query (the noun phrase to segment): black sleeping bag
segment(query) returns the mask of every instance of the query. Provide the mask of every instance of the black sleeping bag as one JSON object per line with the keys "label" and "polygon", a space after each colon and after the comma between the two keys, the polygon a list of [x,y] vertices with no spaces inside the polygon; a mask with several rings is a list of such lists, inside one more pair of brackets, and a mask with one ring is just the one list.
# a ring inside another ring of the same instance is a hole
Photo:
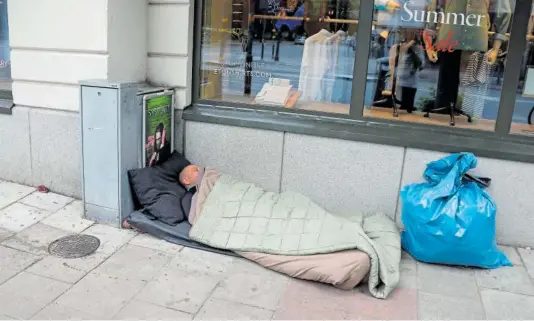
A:
{"label": "black sleeping bag", "polygon": [[185,157],[175,151],[167,161],[152,167],[130,170],[128,174],[133,196],[137,211],[131,214],[126,220],[131,226],[156,237],[180,245],[224,254],[235,255],[235,253],[217,249],[190,240],[189,233],[191,226],[187,220],[191,205],[193,192],[187,191],[179,182],[179,173],[187,166],[191,164]]}

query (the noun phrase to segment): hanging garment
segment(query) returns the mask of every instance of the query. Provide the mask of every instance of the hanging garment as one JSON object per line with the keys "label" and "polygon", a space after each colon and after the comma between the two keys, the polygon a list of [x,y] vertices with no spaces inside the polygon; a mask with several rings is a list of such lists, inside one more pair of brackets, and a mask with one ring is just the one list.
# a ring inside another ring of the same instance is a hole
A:
{"label": "hanging garment", "polygon": [[335,75],[335,80],[333,86],[333,90],[331,102],[349,104],[351,99],[354,64],[354,51],[350,45],[345,42],[342,42],[339,47],[338,52]]}
{"label": "hanging garment", "polygon": [[325,40],[325,45],[322,47],[324,55],[326,55],[326,60],[327,64],[325,67],[325,72],[322,78],[321,82],[320,95],[318,95],[318,100],[326,102],[333,102],[333,95],[336,78],[336,74],[338,62],[340,45],[345,36],[345,32],[340,30],[330,37]]}
{"label": "hanging garment", "polygon": [[482,118],[485,101],[490,81],[490,74],[494,65],[489,65],[487,61],[488,53],[474,52],[470,57],[467,68],[462,79],[462,85],[464,88],[462,106],[462,111],[463,111],[474,119],[478,119]]}
{"label": "hanging garment", "polygon": [[321,90],[321,81],[328,68],[328,56],[325,46],[327,43],[325,40],[334,35],[326,30],[322,29],[316,34],[306,39],[303,52],[299,80],[299,91],[301,91],[301,100],[320,100],[322,95]]}
{"label": "hanging garment", "polygon": [[402,87],[417,88],[418,73],[422,68],[423,54],[424,54],[417,44],[411,44],[408,42],[404,42],[400,44],[400,50],[397,51],[398,44],[391,47],[389,55],[390,55],[390,66],[394,66],[395,56],[397,53],[399,54],[396,73],[397,78],[396,85]]}
{"label": "hanging garment", "polygon": [[[476,25],[468,26],[464,23],[441,23],[438,33],[437,42],[450,38],[449,43],[456,42],[455,50],[476,51],[480,51],[484,52],[488,50],[489,30],[492,25],[495,32],[491,38],[495,40],[508,41],[506,33],[511,22],[515,1],[507,0],[440,0],[442,8],[440,12],[446,17],[453,19],[464,17],[471,17],[472,22],[476,21]],[[439,20],[435,20],[429,19],[428,29],[436,30]],[[440,9],[436,6],[436,2],[432,2],[428,9],[428,12],[433,12]]]}

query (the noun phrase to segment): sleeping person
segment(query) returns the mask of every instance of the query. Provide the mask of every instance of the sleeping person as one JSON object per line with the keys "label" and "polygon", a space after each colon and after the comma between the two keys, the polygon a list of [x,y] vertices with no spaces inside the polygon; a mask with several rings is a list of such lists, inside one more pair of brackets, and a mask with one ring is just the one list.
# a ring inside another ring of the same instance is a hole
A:
{"label": "sleeping person", "polygon": [[[188,207],[181,200],[181,209],[191,226],[188,235],[190,240],[219,249],[228,250],[269,269],[297,278],[331,284],[340,289],[350,290],[366,280],[370,293],[377,298],[386,298],[398,283],[400,266],[400,236],[396,223],[384,214],[365,215],[353,213],[351,218],[330,213],[302,194],[286,191],[280,193],[268,191],[259,186],[209,167],[201,168],[188,162],[181,162],[178,170],[172,170],[171,175],[165,177],[169,190],[175,184],[179,184],[188,191],[182,198],[191,197]],[[148,173],[155,176],[160,172]]]}
{"label": "sleeping person", "polygon": [[185,189],[189,191],[194,188],[198,189],[200,183],[202,179],[203,171],[199,166],[191,164],[187,166],[180,172],[179,177],[179,181]]}
{"label": "sleeping person", "polygon": [[[350,250],[331,253],[301,256],[289,255],[279,255],[256,252],[234,251],[239,255],[269,269],[297,278],[331,284],[342,289],[349,290],[355,287],[367,277],[370,269],[370,259],[366,253],[355,250]],[[214,184],[221,177],[217,170],[210,168],[202,169],[195,165],[188,165],[179,173],[179,182],[186,190],[194,192],[188,217],[189,224],[194,225],[197,217],[201,216],[201,210],[207,197],[207,191],[211,190]]]}

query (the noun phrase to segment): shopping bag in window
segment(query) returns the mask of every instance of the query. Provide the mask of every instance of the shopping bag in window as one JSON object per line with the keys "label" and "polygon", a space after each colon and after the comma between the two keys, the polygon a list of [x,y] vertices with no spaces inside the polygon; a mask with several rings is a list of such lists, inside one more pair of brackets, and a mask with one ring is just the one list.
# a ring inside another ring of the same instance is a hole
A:
{"label": "shopping bag in window", "polygon": [[402,219],[405,229],[401,234],[402,248],[417,260],[425,262],[452,265],[472,266],[490,269],[512,265],[506,256],[497,247],[495,236],[495,228],[496,206],[492,198],[485,190],[491,180],[478,178],[467,172],[476,167],[477,161],[476,157],[470,153],[460,153],[448,156],[440,160],[429,163],[424,173],[425,183],[408,185],[401,190],[402,208]]}

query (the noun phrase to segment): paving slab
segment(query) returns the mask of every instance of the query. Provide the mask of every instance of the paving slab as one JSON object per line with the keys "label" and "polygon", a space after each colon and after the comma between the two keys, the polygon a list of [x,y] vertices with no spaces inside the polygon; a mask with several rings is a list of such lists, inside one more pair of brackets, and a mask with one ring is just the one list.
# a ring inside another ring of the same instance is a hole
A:
{"label": "paving slab", "polygon": [[68,289],[70,285],[65,283],[35,275],[26,272],[22,272],[0,286],[0,313],[5,314],[20,319],[28,319],[45,307]]}
{"label": "paving slab", "polygon": [[192,315],[187,313],[163,307],[149,303],[135,300],[131,300],[114,318],[116,320],[192,320]]}
{"label": "paving slab", "polygon": [[506,292],[487,289],[481,289],[481,296],[484,307],[486,311],[486,316],[488,320],[534,320],[534,297],[518,294]]}
{"label": "paving slab", "polygon": [[53,227],[68,231],[74,233],[79,233],[91,226],[93,222],[89,220],[83,219],[83,205],[82,201],[76,200],[69,204],[64,207],[60,209],[55,213],[49,216],[42,221],[42,223]]}
{"label": "paving slab", "polygon": [[22,185],[14,183],[4,181],[0,181],[0,209],[1,209],[13,203],[14,203],[35,191],[35,188]]}
{"label": "paving slab", "polygon": [[400,267],[400,278],[398,286],[400,288],[406,288],[417,289],[417,262],[410,258],[401,258]]}
{"label": "paving slab", "polygon": [[40,311],[31,318],[31,320],[96,320],[100,318],[89,314],[72,308],[66,307],[61,305],[56,302],[53,302]]}
{"label": "paving slab", "polygon": [[62,306],[63,306],[97,316],[98,318],[110,319],[118,313],[147,283],[137,280],[126,280],[98,274],[90,273],[77,283],[68,291],[55,301]]}
{"label": "paving slab", "polygon": [[534,295],[534,285],[524,266],[515,266],[513,267],[505,267],[489,270],[476,270],[475,273],[478,284],[481,288],[485,288],[504,291],[521,294],[530,295]]}
{"label": "paving slab", "polygon": [[29,272],[64,282],[73,284],[77,282],[108,258],[108,255],[101,253],[94,253],[85,257],[73,259],[67,259],[50,256],[45,257],[37,263],[31,266],[28,270]]}
{"label": "paving slab", "polygon": [[107,275],[113,277],[121,278],[126,280],[133,279],[144,281],[149,281],[159,275],[164,266],[168,264],[173,257],[173,255],[168,253],[147,248],[140,247],[128,244],[115,253],[97,268],[94,271],[94,273]]}
{"label": "paving slab", "polygon": [[101,244],[97,251],[103,253],[110,255],[112,254],[131,240],[138,234],[132,230],[120,229],[100,224],[94,224],[81,234],[91,235],[96,237],[100,239]]}
{"label": "paving slab", "polygon": [[15,318],[1,314],[0,315],[0,320],[16,320]]}
{"label": "paving slab", "polygon": [[146,302],[170,308],[192,314],[196,314],[204,302],[209,296],[218,283],[220,278],[207,275],[203,273],[197,273],[175,269],[166,268],[158,278],[148,283],[146,287],[142,289],[136,297],[136,299]]}
{"label": "paving slab", "polygon": [[1,243],[4,244],[3,245],[26,252],[38,255],[48,255],[48,248],[49,244],[58,239],[72,233],[39,223],[37,223]]}
{"label": "paving slab", "polygon": [[140,233],[129,242],[130,244],[142,247],[144,247],[160,251],[176,254],[182,250],[183,246],[171,243],[157,238],[145,233]]}
{"label": "paving slab", "polygon": [[388,319],[413,320],[417,318],[417,290],[408,288],[395,289],[388,298],[384,300],[376,299],[370,295],[367,284],[363,284],[355,289],[350,291],[341,290],[328,285],[312,282],[296,280],[291,280],[289,285],[279,302],[279,306],[275,313],[275,318],[280,319],[344,319]]}
{"label": "paving slab", "polygon": [[170,264],[169,267],[178,269],[184,271],[189,271],[195,273],[219,277],[226,274],[228,270],[232,268],[234,263],[234,257],[224,255],[201,250],[198,250],[190,248],[185,248],[179,252]]}
{"label": "paving slab", "polygon": [[212,297],[240,303],[269,310],[275,310],[282,295],[288,284],[289,278],[285,276],[244,260],[239,260],[234,267],[225,278],[217,287],[213,293]]}
{"label": "paving slab", "polygon": [[69,197],[54,193],[47,193],[35,192],[18,201],[23,204],[35,207],[52,213],[57,211],[62,208],[66,205],[75,199]]}
{"label": "paving slab", "polygon": [[18,203],[15,203],[1,210],[0,211],[0,228],[1,228],[15,232],[19,232],[37,223],[52,213],[42,210],[26,205]]}
{"label": "paving slab", "polygon": [[346,291],[322,284],[297,280],[291,280],[290,284],[280,301],[279,306],[275,313],[274,318],[279,320],[290,319],[294,320],[303,319],[309,319],[316,320],[320,319],[333,320],[349,319],[364,320],[387,319],[410,320],[416,319],[417,315],[416,301],[417,289],[396,289],[387,300],[374,299],[369,293],[365,284],[351,291]]}
{"label": "paving slab", "polygon": [[417,290],[412,288],[398,288],[393,290],[386,300],[373,298],[370,293],[367,284],[363,284],[354,291],[352,291],[353,298],[348,306],[347,312],[349,317],[360,315],[360,318],[375,320],[390,320],[394,319],[399,320],[417,320]]}
{"label": "paving slab", "polygon": [[440,294],[449,297],[459,296],[464,298],[479,299],[479,292],[475,277],[472,269],[459,267],[454,267],[432,264],[417,262],[417,285],[419,290],[427,293]]}
{"label": "paving slab", "polygon": [[290,306],[285,306],[280,308],[275,311],[273,316],[273,320],[361,320],[360,316],[349,318],[347,312],[333,309],[323,306],[325,305],[317,306],[312,306],[309,304],[294,304]]}
{"label": "paving slab", "polygon": [[213,298],[206,301],[199,312],[195,315],[195,320],[270,320],[273,315],[273,311],[238,303]]}
{"label": "paving slab", "polygon": [[523,265],[523,263],[516,248],[508,246],[499,245],[498,247],[507,257],[510,262],[514,265]]}
{"label": "paving slab", "polygon": [[0,242],[1,242],[15,234],[15,232],[0,228]]}
{"label": "paving slab", "polygon": [[527,270],[531,278],[534,279],[534,252],[533,250],[520,248],[518,250]]}
{"label": "paving slab", "polygon": [[2,246],[0,246],[0,284],[1,284],[22,271],[40,259],[41,257],[31,254]]}
{"label": "paving slab", "polygon": [[354,304],[354,298],[356,289],[351,291],[346,291],[338,289],[330,285],[314,282],[295,279],[290,279],[289,283],[280,300],[278,309],[287,310],[293,305],[302,307],[304,309],[318,309],[322,311],[328,311],[326,310],[349,312]]}
{"label": "paving slab", "polygon": [[448,296],[437,294],[423,292],[421,291],[418,296],[419,319],[430,320],[481,320],[485,319],[485,312],[482,303],[479,299],[473,299],[456,296]]}

